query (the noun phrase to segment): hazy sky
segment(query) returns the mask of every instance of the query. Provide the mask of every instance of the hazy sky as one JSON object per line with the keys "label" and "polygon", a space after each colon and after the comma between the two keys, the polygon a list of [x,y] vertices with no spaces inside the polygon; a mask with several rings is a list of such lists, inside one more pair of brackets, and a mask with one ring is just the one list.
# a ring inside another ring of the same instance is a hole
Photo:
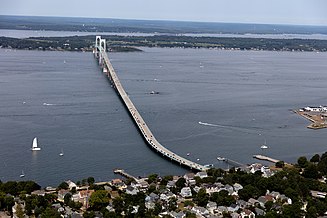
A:
{"label": "hazy sky", "polygon": [[29,15],[44,16],[87,17],[110,18],[137,19],[166,20],[198,21],[221,22],[261,23],[291,24],[310,25],[323,25],[327,26],[327,0],[92,0],[0,0],[1,4],[0,11],[0,15]]}

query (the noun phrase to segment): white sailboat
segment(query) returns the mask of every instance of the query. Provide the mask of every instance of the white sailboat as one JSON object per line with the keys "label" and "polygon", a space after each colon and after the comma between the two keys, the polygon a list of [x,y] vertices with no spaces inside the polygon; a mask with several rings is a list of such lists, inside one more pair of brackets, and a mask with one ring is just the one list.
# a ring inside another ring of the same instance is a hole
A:
{"label": "white sailboat", "polygon": [[21,175],[20,173],[20,178],[26,177],[25,176],[23,169]]}
{"label": "white sailboat", "polygon": [[37,138],[36,136],[33,140],[32,146],[31,150],[34,151],[38,151],[42,149],[39,147],[38,148],[38,144]]}
{"label": "white sailboat", "polygon": [[262,144],[260,148],[263,149],[268,149],[269,148],[266,144],[266,138],[265,141],[263,145]]}
{"label": "white sailboat", "polygon": [[60,152],[59,156],[64,156],[63,148],[62,150],[61,148],[61,154]]}

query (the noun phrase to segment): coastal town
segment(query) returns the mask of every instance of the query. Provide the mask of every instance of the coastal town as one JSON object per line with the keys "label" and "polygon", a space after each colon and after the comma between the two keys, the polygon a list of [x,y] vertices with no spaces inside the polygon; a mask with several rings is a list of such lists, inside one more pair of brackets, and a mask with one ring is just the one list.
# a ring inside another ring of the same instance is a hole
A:
{"label": "coastal town", "polygon": [[70,180],[64,181],[56,187],[48,187],[42,188],[33,181],[17,181],[0,182],[0,217],[110,217],[172,217],[176,218],[193,217],[203,217],[207,218],[220,217],[247,218],[262,217],[315,217],[327,215],[327,204],[325,200],[327,189],[326,179],[327,153],[320,155],[316,154],[309,160],[305,157],[299,157],[297,163],[290,165],[285,164],[281,161],[269,167],[259,163],[255,163],[244,167],[227,170],[212,168],[204,172],[189,172],[184,175],[176,176],[169,175],[160,177],[156,174],[152,174],[144,178],[132,176],[121,169],[116,169],[117,178],[103,182],[95,182],[93,177],[74,182]]}

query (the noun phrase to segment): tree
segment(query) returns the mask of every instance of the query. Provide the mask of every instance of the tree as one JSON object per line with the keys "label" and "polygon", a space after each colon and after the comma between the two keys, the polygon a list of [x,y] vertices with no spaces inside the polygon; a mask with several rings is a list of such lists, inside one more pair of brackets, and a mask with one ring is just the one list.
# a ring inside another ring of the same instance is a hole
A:
{"label": "tree", "polygon": [[202,206],[202,207],[206,206],[207,202],[208,204],[209,197],[204,188],[201,188],[196,195],[194,199],[194,200],[197,204],[198,206]]}
{"label": "tree", "polygon": [[95,180],[93,177],[88,177],[87,180],[88,184],[90,185],[94,184]]}
{"label": "tree", "polygon": [[320,161],[320,155],[319,154],[315,154],[310,160],[310,162],[315,162],[316,163]]}
{"label": "tree", "polygon": [[67,193],[64,197],[64,203],[65,205],[69,205],[69,204],[71,201],[72,194],[71,193]]}
{"label": "tree", "polygon": [[89,201],[90,207],[96,210],[100,210],[101,208],[106,207],[109,203],[109,196],[107,191],[103,190],[98,190],[93,193],[92,194]]}
{"label": "tree", "polygon": [[317,166],[314,164],[311,163],[306,167],[305,168],[302,175],[306,178],[318,179],[320,177]]}
{"label": "tree", "polygon": [[120,197],[116,197],[118,198],[114,198],[112,204],[113,202],[113,207],[115,210],[116,214],[121,214],[123,210],[124,206],[124,200]]}
{"label": "tree", "polygon": [[297,161],[298,165],[302,168],[306,167],[308,165],[308,161],[306,157],[304,156],[300,156],[302,157],[299,157]]}
{"label": "tree", "polygon": [[171,211],[175,211],[177,208],[177,199],[173,197],[173,198],[170,199],[168,205],[168,210]]}
{"label": "tree", "polygon": [[24,218],[24,212],[22,207],[21,204],[18,203],[16,207],[16,216],[19,218]]}
{"label": "tree", "polygon": [[62,182],[62,183],[58,185],[58,189],[63,189],[67,190],[69,187],[69,186],[66,182]]}
{"label": "tree", "polygon": [[307,213],[305,217],[309,218],[313,218],[318,217],[318,213],[316,207],[314,206],[312,206],[307,209]]}
{"label": "tree", "polygon": [[276,168],[283,168],[285,164],[284,161],[279,161],[275,163]]}
{"label": "tree", "polygon": [[86,218],[95,218],[96,215],[95,214],[93,211],[87,211],[83,213],[83,217]]}
{"label": "tree", "polygon": [[46,208],[44,212],[41,213],[41,218],[51,218],[49,217],[54,218],[61,218],[61,216],[59,212],[58,212],[54,209],[47,207],[49,208]]}
{"label": "tree", "polygon": [[148,177],[148,183],[150,184],[154,182],[157,182],[158,175],[156,174],[150,174]]}
{"label": "tree", "polygon": [[253,186],[254,185],[245,185],[243,189],[239,190],[238,193],[240,198],[246,201],[250,198],[256,198],[261,194],[259,189],[258,188]]}
{"label": "tree", "polygon": [[177,188],[178,187],[180,189],[184,187],[186,183],[186,180],[182,177],[178,179],[175,184]]}

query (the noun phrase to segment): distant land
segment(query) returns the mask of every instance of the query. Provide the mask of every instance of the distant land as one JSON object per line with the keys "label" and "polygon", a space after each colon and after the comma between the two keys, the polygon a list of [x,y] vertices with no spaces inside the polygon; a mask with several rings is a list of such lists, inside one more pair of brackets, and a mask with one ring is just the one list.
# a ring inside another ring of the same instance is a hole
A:
{"label": "distant land", "polygon": [[[138,47],[187,48],[204,48],[215,49],[238,50],[257,50],[280,51],[297,51],[320,52],[327,52],[327,40],[305,39],[275,39],[253,38],[237,38],[215,37],[201,37],[179,36],[160,35],[150,36],[120,36],[114,35],[112,36],[103,36],[103,38],[107,39],[107,46],[110,51],[122,52],[141,51]],[[0,48],[33,50],[86,51],[92,51],[94,44],[95,36],[68,36],[66,37],[31,37],[22,39],[5,37],[0,37]]]}
{"label": "distant land", "polygon": [[288,25],[256,24],[228,23],[195,22],[173,21],[132,20],[103,18],[83,18],[61,17],[50,17],[28,16],[16,16],[0,15],[0,29],[34,30],[70,31],[93,32],[108,32],[127,33],[131,32],[154,33],[179,34],[190,33],[201,33],[224,34],[327,34],[327,26]]}

